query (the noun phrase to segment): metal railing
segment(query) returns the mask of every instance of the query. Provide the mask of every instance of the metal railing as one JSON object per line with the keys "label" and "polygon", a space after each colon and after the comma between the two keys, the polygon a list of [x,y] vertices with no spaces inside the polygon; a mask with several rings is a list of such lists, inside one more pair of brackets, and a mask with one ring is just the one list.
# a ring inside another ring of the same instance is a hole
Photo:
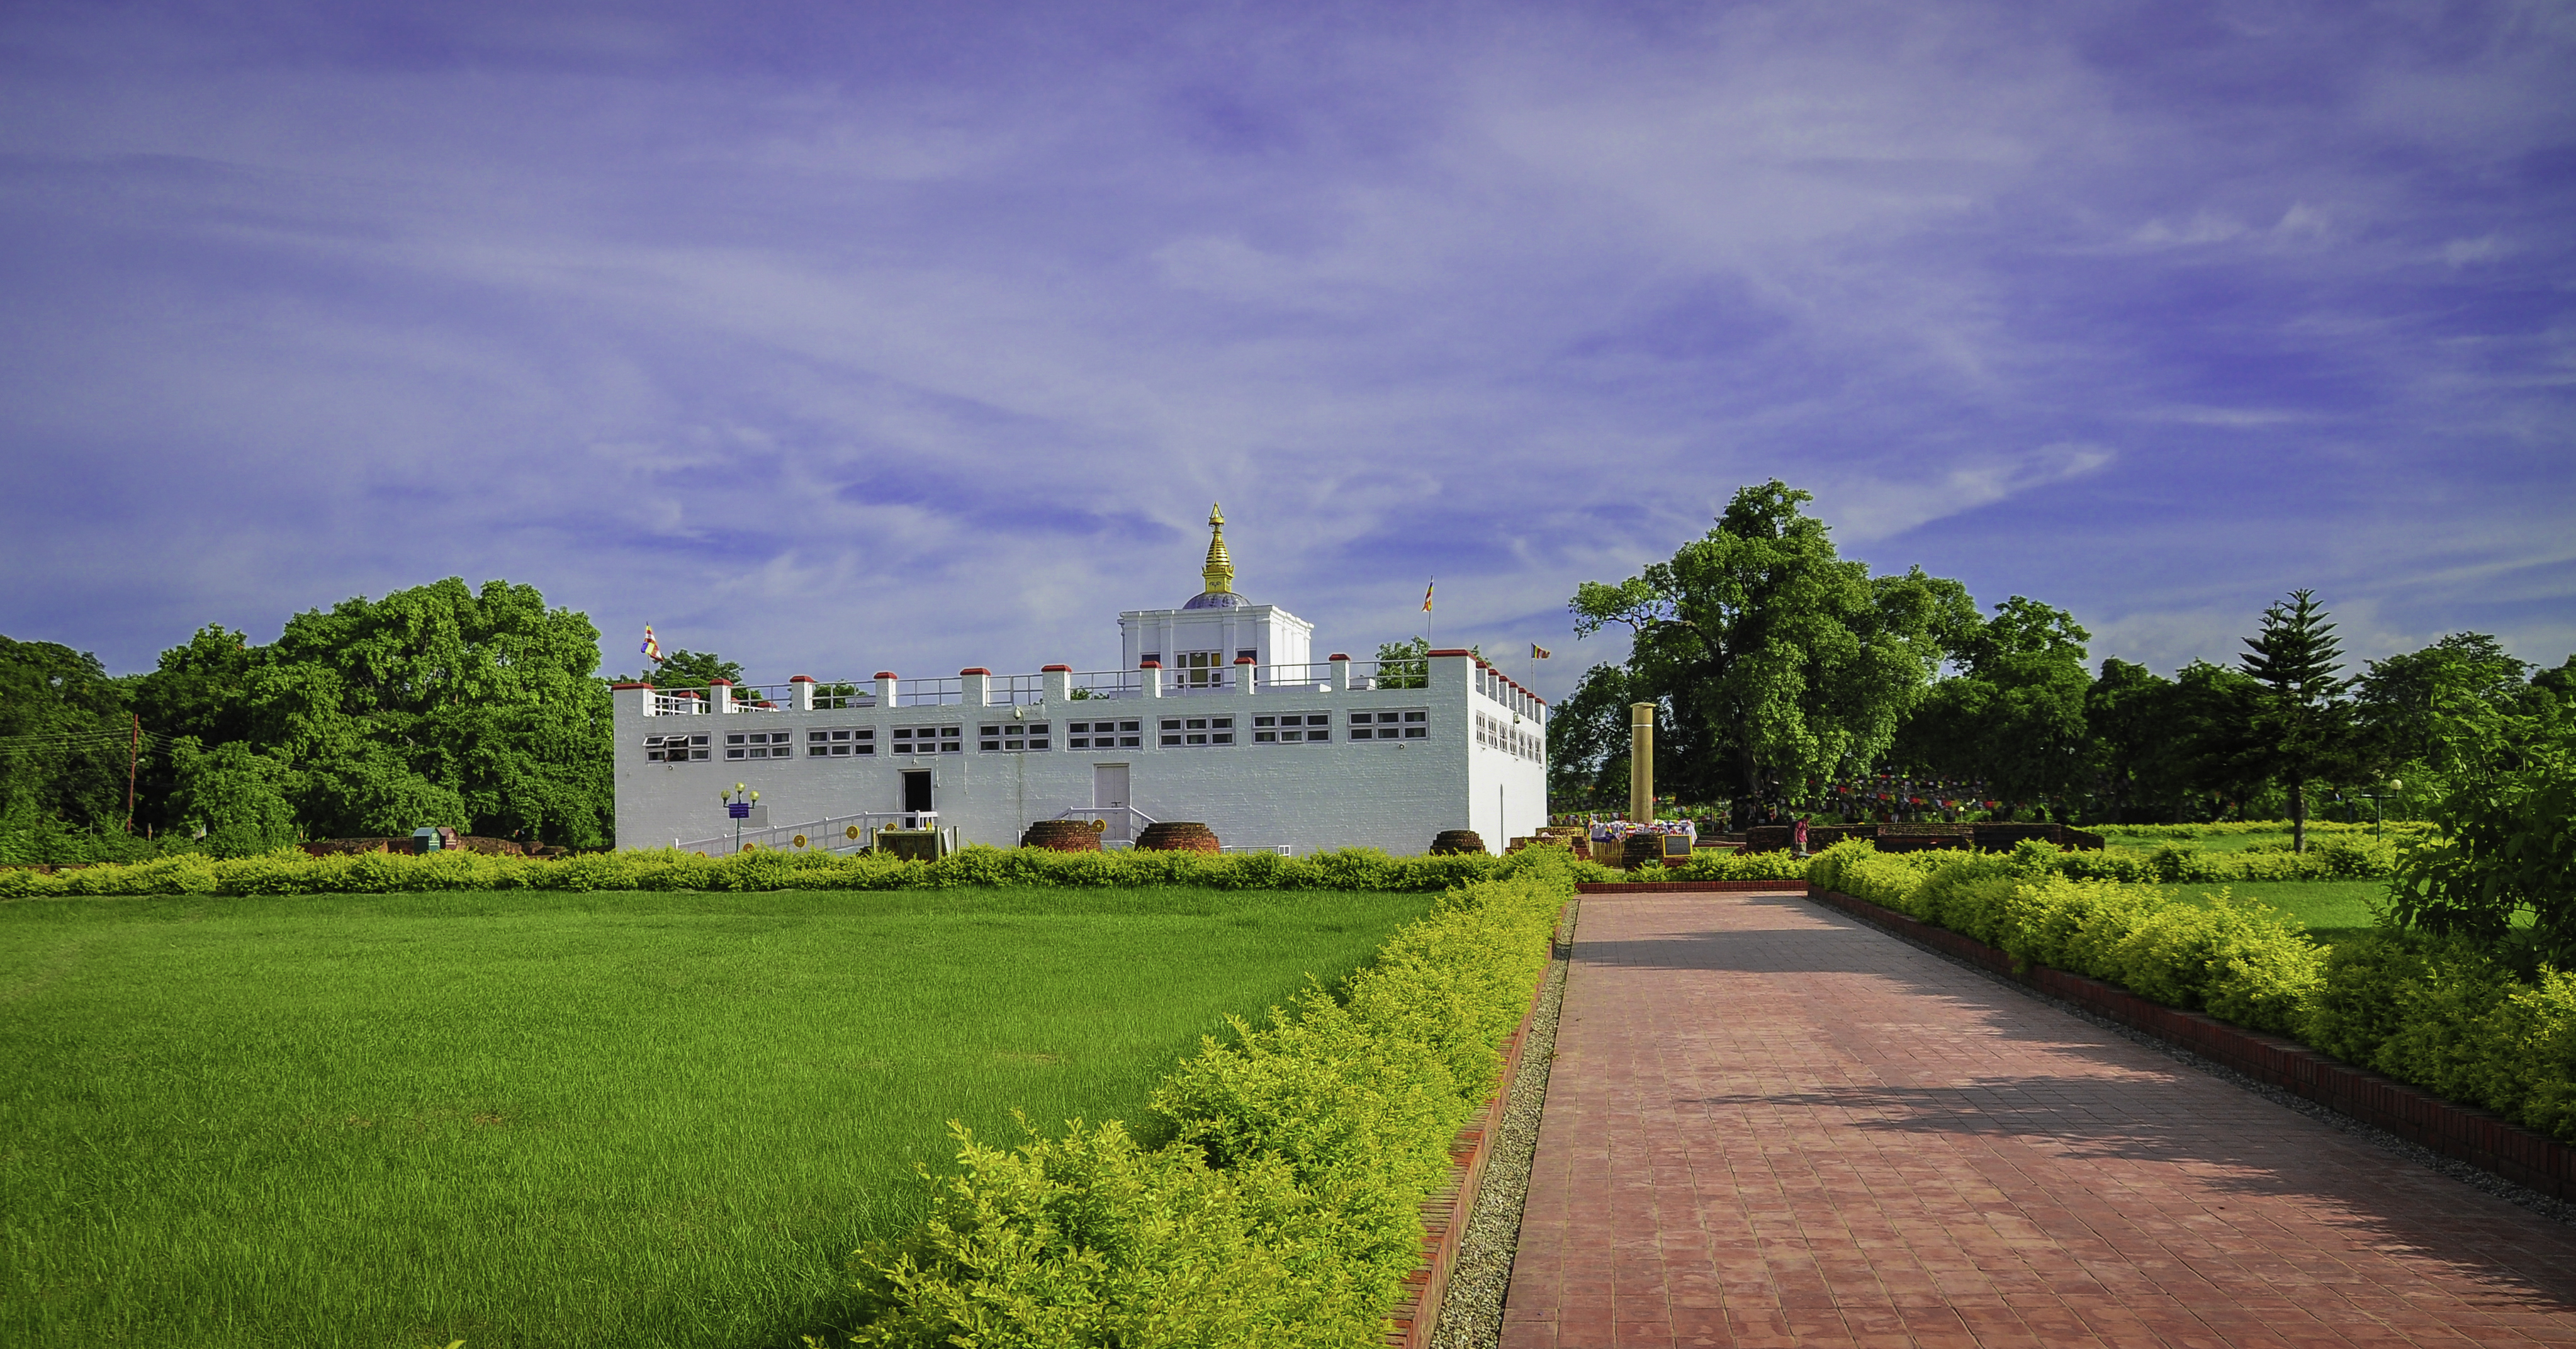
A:
{"label": "metal railing", "polygon": [[684,690],[667,692],[656,690],[653,696],[653,709],[656,716],[679,715],[701,715],[711,712],[711,703],[705,698],[703,690]]}
{"label": "metal railing", "polygon": [[937,677],[898,680],[895,703],[899,706],[920,706],[958,704],[963,702],[963,677]]}
{"label": "metal railing", "polygon": [[1130,845],[1142,826],[1160,823],[1154,817],[1134,807],[1093,807],[1066,808],[1050,818],[1056,819],[1099,820],[1105,824],[1102,841],[1104,847]]}
{"label": "metal railing", "polygon": [[1075,673],[1070,676],[1071,687],[1079,699],[1131,699],[1143,696],[1143,677],[1145,672],[1141,670]]}
{"label": "metal railing", "polygon": [[[739,836],[743,850],[812,850],[838,853],[853,852],[873,845],[875,830],[880,827],[938,827],[937,811],[898,812],[863,812],[796,824],[743,829]],[[729,831],[716,837],[677,844],[678,850],[722,857],[735,851],[736,835]]]}
{"label": "metal railing", "polygon": [[1263,686],[1283,686],[1328,685],[1333,677],[1333,665],[1329,662],[1304,664],[1285,664],[1260,667]]}
{"label": "metal railing", "polygon": [[1027,674],[1026,675],[988,676],[986,683],[986,697],[988,705],[1016,706],[1038,704],[1043,702],[1045,674]]}
{"label": "metal railing", "polygon": [[795,683],[771,685],[738,685],[733,688],[731,697],[732,705],[736,711],[757,711],[790,710],[796,707]]}
{"label": "metal railing", "polygon": [[838,710],[871,708],[877,705],[873,684],[844,681],[835,683],[820,683],[815,686],[814,707],[818,710]]}

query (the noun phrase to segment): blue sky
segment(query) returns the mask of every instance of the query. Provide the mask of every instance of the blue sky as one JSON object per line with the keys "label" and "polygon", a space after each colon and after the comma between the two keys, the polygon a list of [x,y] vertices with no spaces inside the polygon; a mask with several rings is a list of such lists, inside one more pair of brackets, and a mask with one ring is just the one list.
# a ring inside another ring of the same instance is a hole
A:
{"label": "blue sky", "polygon": [[1564,601],[1583,579],[1616,580],[1699,532],[1737,486],[1777,476],[1812,492],[1848,556],[1959,577],[1987,604],[2022,593],[2071,609],[2110,653],[2157,667],[2231,655],[2271,598],[2315,586],[2360,657],[2475,628],[2554,665],[2576,641],[2576,11],[2562,4],[1125,5],[265,5],[15,4],[0,16],[0,529],[9,562],[0,633],[68,642],[132,670],[206,621],[272,636],[289,612],[451,575],[524,581],[593,616],[620,671],[648,619],[668,647],[717,648],[763,678],[1115,663],[1114,613],[1193,594],[1209,502],[1224,501],[1241,590],[1316,621],[1322,647],[1356,652],[1417,630],[1424,578],[1438,573],[1440,640],[1554,647],[1551,696],[1616,645],[1572,640]]}

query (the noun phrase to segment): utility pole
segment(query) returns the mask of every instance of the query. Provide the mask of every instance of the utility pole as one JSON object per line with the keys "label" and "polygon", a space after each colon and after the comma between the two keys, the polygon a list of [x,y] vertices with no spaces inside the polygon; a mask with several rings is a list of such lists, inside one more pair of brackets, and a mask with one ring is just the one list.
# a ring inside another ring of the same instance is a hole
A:
{"label": "utility pole", "polygon": [[139,758],[139,713],[130,713],[132,724],[129,751],[129,782],[128,807],[124,829],[130,836],[135,804],[136,771]]}

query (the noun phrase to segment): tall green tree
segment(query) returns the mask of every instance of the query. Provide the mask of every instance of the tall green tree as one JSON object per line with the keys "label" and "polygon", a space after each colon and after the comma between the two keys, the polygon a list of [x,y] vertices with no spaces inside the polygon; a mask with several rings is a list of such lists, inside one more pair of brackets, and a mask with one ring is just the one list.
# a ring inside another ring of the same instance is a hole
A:
{"label": "tall green tree", "polygon": [[494,580],[477,589],[450,578],[375,599],[360,597],[293,617],[275,643],[258,647],[221,628],[203,629],[141,681],[149,729],[196,741],[203,761],[172,762],[168,814],[216,830],[207,802],[223,802],[247,840],[275,835],[271,795],[290,802],[299,828],[309,836],[403,833],[423,824],[456,825],[475,832],[586,846],[608,843],[613,827],[609,699],[596,671],[598,633],[583,614],[547,606],[536,588]]}
{"label": "tall green tree", "polygon": [[1905,723],[1892,756],[1903,767],[1950,778],[1983,780],[2004,797],[2019,800],[2060,798],[2077,793],[2090,771],[2086,700],[2094,682],[2085,669],[2087,632],[2064,610],[2014,595],[1957,641],[1958,674],[1937,681]]}
{"label": "tall green tree", "polygon": [[1740,489],[1706,535],[1616,585],[1585,581],[1571,601],[1579,637],[1616,623],[1634,634],[1629,669],[1636,692],[1667,703],[1684,753],[1677,791],[1706,799],[1732,797],[1741,819],[1761,804],[1804,799],[1818,781],[1866,769],[1887,752],[1901,719],[1919,702],[1938,662],[1979,625],[1965,587],[1921,572],[1872,577],[1864,564],[1840,558],[1822,522],[1802,512],[1813,496],[1776,480]]}
{"label": "tall green tree", "polygon": [[207,752],[193,736],[182,736],[172,743],[175,783],[169,811],[187,825],[208,852],[225,857],[251,856],[296,842],[300,832],[292,799],[303,787],[296,772],[278,759],[260,753],[248,742],[236,741]]}
{"label": "tall green tree", "polygon": [[[1550,711],[1547,731],[1550,795],[1578,808],[1595,808],[1595,802],[1626,803],[1630,757],[1630,706],[1638,700],[1633,679],[1625,668],[1601,662],[1588,670],[1573,692]],[[1660,726],[1657,739],[1658,783],[1669,755]]]}
{"label": "tall green tree", "polygon": [[2326,611],[2315,603],[2313,590],[2300,589],[2265,609],[2261,631],[2245,642],[2247,649],[2239,664],[2263,689],[2254,721],[2255,736],[2274,775],[2289,790],[2294,851],[2303,852],[2307,783],[2348,764],[2351,747],[2349,710],[2342,696],[2352,681],[2340,677],[2340,649]]}
{"label": "tall green tree", "polygon": [[2467,698],[2500,712],[2510,711],[2530,697],[2529,664],[2508,653],[2494,636],[2472,632],[2447,635],[2423,649],[2369,662],[2352,688],[2352,704],[2359,755],[2378,778],[2439,771],[2448,739],[2443,730],[2445,718],[2440,708],[2444,698]]}
{"label": "tall green tree", "polygon": [[2091,773],[2095,815],[2102,820],[2123,823],[2170,822],[2179,818],[2189,783],[2184,748],[2176,733],[2179,685],[2142,665],[2107,657],[2087,690],[2084,711],[2088,742],[2086,760]]}
{"label": "tall green tree", "polygon": [[96,656],[51,642],[18,641],[0,635],[0,828],[23,832],[43,823],[114,832],[123,828],[132,744],[129,689],[108,676]]}

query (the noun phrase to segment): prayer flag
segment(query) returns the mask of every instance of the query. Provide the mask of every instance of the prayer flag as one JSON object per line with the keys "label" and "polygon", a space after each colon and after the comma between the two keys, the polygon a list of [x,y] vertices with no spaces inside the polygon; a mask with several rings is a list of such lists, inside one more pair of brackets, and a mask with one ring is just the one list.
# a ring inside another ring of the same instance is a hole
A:
{"label": "prayer flag", "polygon": [[645,625],[644,640],[638,651],[658,664],[664,660],[652,627],[649,623]]}
{"label": "prayer flag", "polygon": [[1436,576],[1431,582],[1426,584],[1425,596],[1421,606],[1422,612],[1428,613],[1433,611],[1433,591],[1436,581]]}
{"label": "prayer flag", "polygon": [[1551,659],[1551,653],[1545,648],[1534,643],[1531,647],[1531,659]]}

